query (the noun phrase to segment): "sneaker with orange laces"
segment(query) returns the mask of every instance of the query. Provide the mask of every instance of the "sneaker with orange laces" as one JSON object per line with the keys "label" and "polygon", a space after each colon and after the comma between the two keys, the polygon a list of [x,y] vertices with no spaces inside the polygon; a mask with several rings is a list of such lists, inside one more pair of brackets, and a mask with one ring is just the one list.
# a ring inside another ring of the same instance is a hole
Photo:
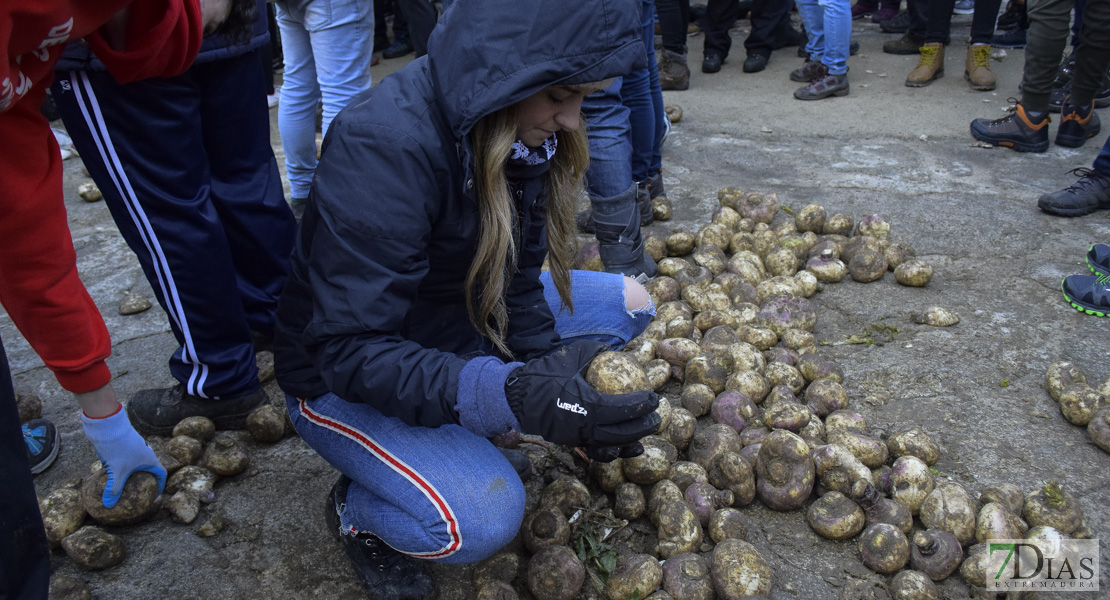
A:
{"label": "sneaker with orange laces", "polygon": [[1098,134],[1101,129],[1099,117],[1095,112],[1093,104],[1083,107],[1070,106],[1070,97],[1063,101],[1061,111],[1061,119],[1056,138],[1055,143],[1060,146],[1076,148],[1082,146],[1086,140]]}
{"label": "sneaker with orange laces", "polygon": [[1018,102],[1014,101],[1016,105],[1008,116],[993,120],[982,118],[974,120],[970,126],[970,132],[976,139],[993,145],[1008,147],[1020,152],[1045,152],[1049,146],[1048,125],[1051,121],[1047,112],[1038,119],[1031,118],[1024,107]]}

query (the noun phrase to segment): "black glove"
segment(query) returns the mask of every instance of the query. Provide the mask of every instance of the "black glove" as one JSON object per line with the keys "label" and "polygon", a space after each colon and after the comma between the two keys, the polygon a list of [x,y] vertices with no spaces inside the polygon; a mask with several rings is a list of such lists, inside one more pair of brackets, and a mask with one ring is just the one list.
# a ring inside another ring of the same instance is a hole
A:
{"label": "black glove", "polygon": [[655,432],[660,424],[660,417],[654,412],[658,405],[658,397],[652,392],[639,392],[617,395],[602,394],[586,383],[582,373],[596,354],[608,348],[605,343],[591,341],[579,341],[562,347],[556,351],[532,360],[512,372],[506,380],[505,389],[508,405],[518,419],[522,431],[539,435],[551,442],[573,446],[629,446],[644,436]]}
{"label": "black glove", "polygon": [[641,455],[644,450],[643,445],[637,441],[632,444],[620,447],[606,446],[607,447],[592,446],[586,447],[586,454],[588,458],[594,461],[606,463],[612,462],[618,458],[632,458]]}

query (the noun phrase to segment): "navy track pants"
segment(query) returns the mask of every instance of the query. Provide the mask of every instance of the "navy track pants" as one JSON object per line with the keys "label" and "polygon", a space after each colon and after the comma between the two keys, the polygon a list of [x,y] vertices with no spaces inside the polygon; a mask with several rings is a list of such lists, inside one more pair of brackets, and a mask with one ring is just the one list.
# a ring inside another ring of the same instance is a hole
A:
{"label": "navy track pants", "polygon": [[233,399],[259,389],[251,333],[272,334],[276,303],[285,279],[296,226],[292,213],[284,198],[279,172],[270,144],[269,119],[258,49],[245,54],[194,65],[183,75],[120,85],[107,72],[91,71],[59,72],[51,89],[70,136],[103,196],[124,239],[136,254],[180,345],[169,361],[171,374],[194,396]]}
{"label": "navy track pants", "polygon": [[9,367],[3,347],[0,341],[0,430],[0,500],[0,600],[43,600],[47,599],[50,571],[49,550],[27,455],[27,447],[22,436]]}

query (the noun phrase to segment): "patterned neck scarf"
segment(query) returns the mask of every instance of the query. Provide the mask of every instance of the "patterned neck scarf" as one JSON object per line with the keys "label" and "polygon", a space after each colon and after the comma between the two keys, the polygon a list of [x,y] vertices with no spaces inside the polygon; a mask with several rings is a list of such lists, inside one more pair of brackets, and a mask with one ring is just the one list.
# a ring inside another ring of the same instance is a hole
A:
{"label": "patterned neck scarf", "polygon": [[509,159],[509,164],[516,166],[532,166],[541,164],[550,160],[555,154],[557,147],[557,138],[554,134],[542,142],[540,147],[532,148],[525,145],[522,141],[518,140],[512,145],[512,153]]}

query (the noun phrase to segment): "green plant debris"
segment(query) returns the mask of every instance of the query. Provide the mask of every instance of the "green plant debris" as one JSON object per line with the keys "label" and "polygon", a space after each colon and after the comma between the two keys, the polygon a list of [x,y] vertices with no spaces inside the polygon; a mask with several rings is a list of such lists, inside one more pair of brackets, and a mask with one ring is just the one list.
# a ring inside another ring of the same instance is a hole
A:
{"label": "green plant debris", "polygon": [[780,208],[780,209],[787,214],[793,216],[797,215],[796,214],[795,210],[788,206],[784,205],[783,204]]}
{"label": "green plant debris", "polygon": [[825,340],[819,342],[820,345],[828,346],[851,345],[867,344],[868,345],[882,345],[894,341],[895,335],[901,331],[899,328],[879,322],[868,324],[861,333],[849,335],[842,340],[832,342]]}
{"label": "green plant debris", "polygon": [[932,475],[945,478],[950,478],[950,475],[947,474],[940,471],[934,467],[929,467],[929,471]]}
{"label": "green plant debris", "polygon": [[582,534],[574,540],[574,550],[581,561],[598,572],[600,576],[591,572],[591,576],[599,579],[599,583],[604,585],[611,571],[615,568],[618,555],[617,549],[608,543],[597,541],[591,534]]}
{"label": "green plant debris", "polygon": [[999,385],[1004,388],[1008,388],[1010,384],[1010,380],[1006,379],[1002,379],[1004,380],[1001,380]]}
{"label": "green plant debris", "polygon": [[1062,505],[1065,499],[1063,489],[1057,481],[1052,480],[1044,482],[1043,490],[1046,501],[1053,506],[1057,506]]}

